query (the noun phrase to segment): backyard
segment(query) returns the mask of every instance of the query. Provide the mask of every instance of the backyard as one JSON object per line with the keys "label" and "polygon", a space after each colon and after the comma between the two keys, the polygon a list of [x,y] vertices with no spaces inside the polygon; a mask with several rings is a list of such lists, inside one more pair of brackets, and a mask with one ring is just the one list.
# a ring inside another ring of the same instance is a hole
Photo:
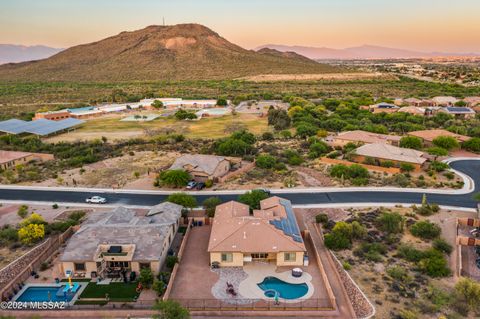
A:
{"label": "backyard", "polygon": [[[104,299],[108,296],[109,301],[116,302],[133,302],[137,299],[140,294],[136,290],[137,286],[136,282],[129,283],[117,282],[108,284],[100,285],[95,282],[90,282],[80,295],[79,300],[76,304],[84,304],[94,302],[97,300],[81,300],[84,299]],[[104,300],[98,300],[99,302]]]}

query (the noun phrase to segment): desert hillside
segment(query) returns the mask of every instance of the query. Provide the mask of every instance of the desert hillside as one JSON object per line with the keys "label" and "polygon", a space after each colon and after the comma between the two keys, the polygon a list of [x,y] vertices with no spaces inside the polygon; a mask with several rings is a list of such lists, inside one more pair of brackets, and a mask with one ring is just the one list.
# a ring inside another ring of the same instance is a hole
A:
{"label": "desert hillside", "polygon": [[207,27],[196,24],[181,24],[170,26],[150,26],[140,30],[129,32],[124,32],[97,42],[71,47],[47,59],[0,66],[0,81],[110,81],[167,80],[216,79],[228,79],[261,74],[313,74],[339,72],[337,68],[315,62],[302,56],[292,53],[285,54],[274,50],[263,50],[259,52],[244,49],[228,41]]}

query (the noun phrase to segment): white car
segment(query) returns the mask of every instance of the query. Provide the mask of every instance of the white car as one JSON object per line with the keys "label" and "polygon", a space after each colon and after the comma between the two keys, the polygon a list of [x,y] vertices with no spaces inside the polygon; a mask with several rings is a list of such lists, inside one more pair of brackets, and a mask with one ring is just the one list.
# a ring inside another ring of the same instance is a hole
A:
{"label": "white car", "polygon": [[98,196],[93,196],[86,199],[87,204],[88,203],[99,204],[103,204],[107,202],[106,198],[105,198]]}

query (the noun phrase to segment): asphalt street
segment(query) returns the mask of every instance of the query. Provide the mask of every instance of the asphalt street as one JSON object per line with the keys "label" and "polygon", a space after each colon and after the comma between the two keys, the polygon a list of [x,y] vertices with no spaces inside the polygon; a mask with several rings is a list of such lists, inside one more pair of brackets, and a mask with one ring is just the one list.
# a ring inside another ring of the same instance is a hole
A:
{"label": "asphalt street", "polygon": [[[427,194],[428,202],[440,204],[438,205],[471,208],[477,207],[477,202],[472,199],[473,194],[480,191],[480,161],[470,160],[462,160],[451,163],[451,167],[471,177],[475,183],[475,190],[468,194],[441,194],[429,193],[427,189],[423,192],[407,192],[374,190],[354,191],[345,190],[332,192],[309,192],[303,189],[297,192],[293,189],[288,193],[283,193],[279,195],[290,200],[293,205],[350,203],[421,203],[423,194]],[[108,190],[93,193],[80,190],[59,190],[54,188],[50,190],[16,189],[0,189],[0,200],[6,200],[71,203],[85,203],[85,199],[93,195],[98,195],[106,198],[109,204],[149,206],[153,206],[165,200],[168,195],[160,194],[146,194],[141,191],[137,193],[118,193]],[[239,195],[231,194],[219,194],[218,196],[224,201],[236,199]],[[194,195],[200,203],[212,194],[204,195]]]}

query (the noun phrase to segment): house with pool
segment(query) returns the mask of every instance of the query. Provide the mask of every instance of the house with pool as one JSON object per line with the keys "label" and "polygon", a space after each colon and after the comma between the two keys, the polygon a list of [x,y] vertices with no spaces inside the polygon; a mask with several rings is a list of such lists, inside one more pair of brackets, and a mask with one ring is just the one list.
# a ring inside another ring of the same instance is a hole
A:
{"label": "house with pool", "polygon": [[93,214],[69,240],[60,259],[59,265],[61,273],[70,273],[73,278],[124,278],[134,272],[138,275],[141,268],[150,268],[154,274],[158,274],[167,255],[174,237],[179,227],[179,221],[181,217],[182,206],[171,203],[164,203],[153,207],[147,216],[137,216],[135,212],[124,207],[119,207],[106,214]]}
{"label": "house with pool", "polygon": [[308,265],[308,259],[305,246],[290,201],[279,197],[271,197],[260,202],[260,210],[254,210],[251,215],[249,206],[235,201],[231,201],[217,206],[209,240],[208,249],[210,257],[210,263],[212,267],[242,267],[257,262],[262,262],[280,266],[299,266]]}

